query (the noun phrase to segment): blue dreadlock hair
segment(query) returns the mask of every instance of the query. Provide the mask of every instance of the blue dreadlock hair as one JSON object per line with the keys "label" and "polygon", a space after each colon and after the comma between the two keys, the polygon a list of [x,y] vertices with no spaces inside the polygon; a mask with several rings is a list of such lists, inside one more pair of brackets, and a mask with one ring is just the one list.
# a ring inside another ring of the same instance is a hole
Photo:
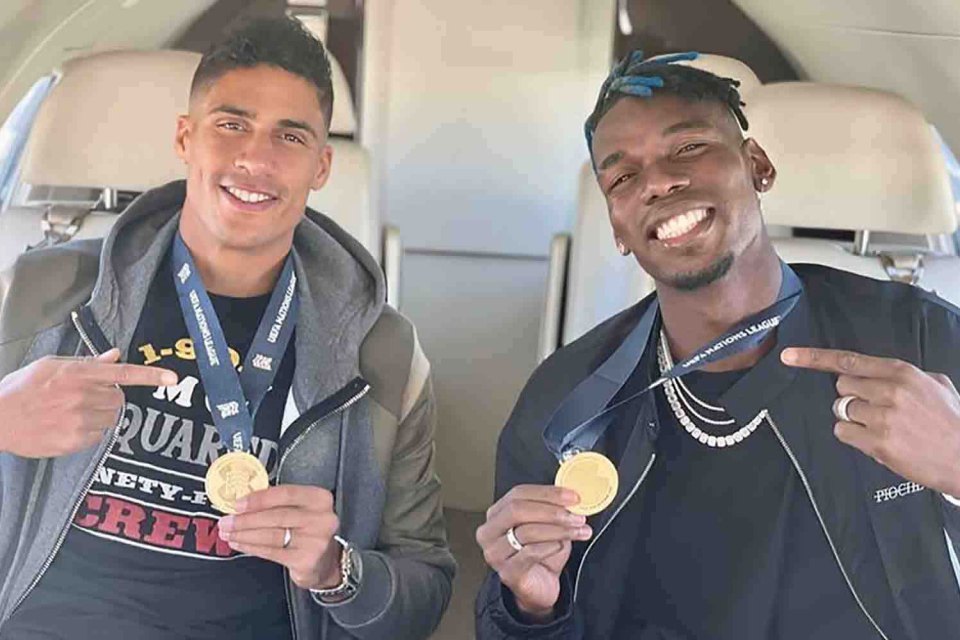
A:
{"label": "blue dreadlock hair", "polygon": [[743,104],[738,91],[739,81],[729,78],[724,78],[690,66],[673,64],[677,62],[693,60],[699,57],[698,52],[689,52],[670,54],[644,59],[642,50],[635,50],[619,61],[603,83],[594,109],[586,121],[584,127],[588,149],[592,158],[592,143],[595,130],[602,117],[624,96],[652,97],[655,90],[673,94],[692,101],[716,101],[726,106],[744,131],[748,129],[748,122],[742,110]]}

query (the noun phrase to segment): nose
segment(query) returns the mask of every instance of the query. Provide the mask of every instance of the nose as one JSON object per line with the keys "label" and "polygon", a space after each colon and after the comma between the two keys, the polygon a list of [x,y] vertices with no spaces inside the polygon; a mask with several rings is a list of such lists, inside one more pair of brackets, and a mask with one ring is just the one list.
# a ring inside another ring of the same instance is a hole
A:
{"label": "nose", "polygon": [[251,175],[260,175],[272,173],[275,163],[275,154],[273,138],[268,134],[258,132],[247,136],[234,158],[234,167]]}
{"label": "nose", "polygon": [[644,203],[649,205],[666,196],[682,190],[688,186],[691,178],[684,172],[678,171],[676,167],[667,166],[663,163],[654,163],[647,167],[644,173],[644,182],[641,196]]}

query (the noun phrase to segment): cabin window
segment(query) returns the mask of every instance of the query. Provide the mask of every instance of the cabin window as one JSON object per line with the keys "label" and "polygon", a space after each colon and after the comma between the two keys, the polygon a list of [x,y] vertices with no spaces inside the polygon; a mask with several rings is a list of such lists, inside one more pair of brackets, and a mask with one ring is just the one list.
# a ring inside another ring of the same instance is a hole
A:
{"label": "cabin window", "polygon": [[12,197],[14,188],[17,181],[19,164],[31,129],[43,101],[56,81],[55,75],[51,74],[38,79],[16,106],[0,128],[0,211],[6,209]]}
{"label": "cabin window", "polygon": [[[947,143],[936,128],[932,127],[939,144],[944,157],[947,170],[950,179],[951,187],[958,219],[960,219],[960,162]],[[954,247],[959,255],[960,253],[960,228],[953,235]]]}

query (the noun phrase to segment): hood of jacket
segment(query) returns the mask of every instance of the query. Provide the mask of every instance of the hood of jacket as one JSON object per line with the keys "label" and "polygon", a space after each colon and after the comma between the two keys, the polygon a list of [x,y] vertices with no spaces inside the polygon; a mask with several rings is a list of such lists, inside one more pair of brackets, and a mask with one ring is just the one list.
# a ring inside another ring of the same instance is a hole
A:
{"label": "hood of jacket", "polygon": [[[296,337],[299,357],[293,391],[297,406],[307,407],[337,391],[359,374],[359,348],[364,338],[379,316],[385,303],[385,285],[380,268],[363,246],[329,218],[308,208],[295,231],[292,250],[299,282],[298,291],[301,302]],[[90,298],[89,308],[109,343],[127,353],[153,278],[178,229],[180,213],[186,196],[185,181],[175,181],[145,193],[135,200],[119,218],[104,242],[100,257],[99,273]]]}

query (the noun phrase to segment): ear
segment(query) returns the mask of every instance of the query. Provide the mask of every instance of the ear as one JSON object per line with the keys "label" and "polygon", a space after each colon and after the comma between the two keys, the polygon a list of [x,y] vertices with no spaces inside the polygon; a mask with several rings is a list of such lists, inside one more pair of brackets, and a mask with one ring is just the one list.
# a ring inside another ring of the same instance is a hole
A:
{"label": "ear", "polygon": [[180,159],[185,163],[187,162],[192,124],[188,115],[180,115],[177,119],[176,131],[174,143],[175,151]]}
{"label": "ear", "polygon": [[745,154],[750,165],[751,175],[754,187],[757,192],[762,193],[768,191],[772,188],[777,176],[776,169],[764,150],[753,138],[749,138],[743,141],[742,149]]}
{"label": "ear", "polygon": [[319,166],[311,184],[311,189],[318,190],[322,188],[326,183],[331,172],[333,156],[333,148],[328,144],[324,144],[321,153]]}

